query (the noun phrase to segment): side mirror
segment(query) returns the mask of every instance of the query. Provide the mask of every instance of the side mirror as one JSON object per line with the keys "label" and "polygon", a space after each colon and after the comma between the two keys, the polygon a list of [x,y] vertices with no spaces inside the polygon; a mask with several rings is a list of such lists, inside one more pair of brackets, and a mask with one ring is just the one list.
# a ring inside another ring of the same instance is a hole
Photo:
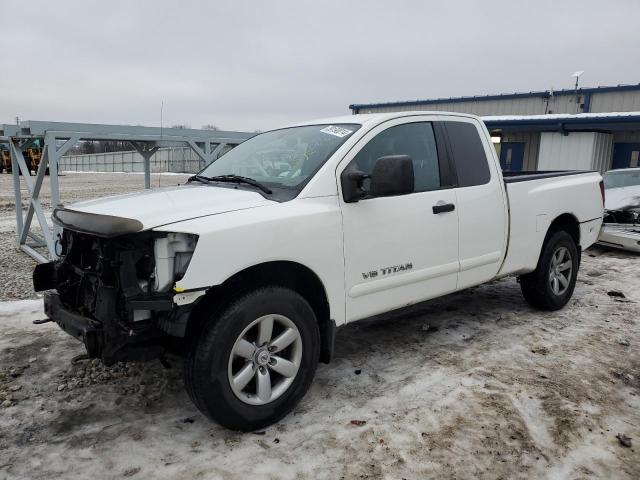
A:
{"label": "side mirror", "polygon": [[[393,155],[378,158],[370,175],[360,171],[343,172],[341,180],[344,202],[349,203],[356,202],[366,197],[392,196],[410,193],[414,192],[414,176],[413,163],[410,157],[406,155]],[[368,178],[370,182],[369,188],[365,189],[363,185]]]}
{"label": "side mirror", "polygon": [[341,182],[344,201],[347,203],[354,203],[367,196],[368,192],[364,189],[363,184],[365,180],[370,178],[371,176],[361,171],[351,171],[349,172],[343,172],[341,176]]}
{"label": "side mirror", "polygon": [[375,163],[371,176],[370,185],[370,194],[375,197],[400,195],[414,192],[414,172],[412,159],[407,155],[392,155],[378,158]]}

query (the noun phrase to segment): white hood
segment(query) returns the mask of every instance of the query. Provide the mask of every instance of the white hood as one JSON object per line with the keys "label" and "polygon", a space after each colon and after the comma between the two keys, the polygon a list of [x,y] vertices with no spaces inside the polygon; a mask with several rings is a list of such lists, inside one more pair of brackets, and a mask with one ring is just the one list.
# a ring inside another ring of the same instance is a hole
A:
{"label": "white hood", "polygon": [[619,210],[631,208],[640,209],[640,186],[629,186],[631,187],[610,188],[605,191],[605,210]]}
{"label": "white hood", "polygon": [[194,218],[262,206],[275,203],[255,192],[239,189],[196,184],[190,184],[181,186],[158,189],[129,194],[108,197],[76,203],[65,208],[72,211],[130,219],[140,221],[145,231],[156,227]]}

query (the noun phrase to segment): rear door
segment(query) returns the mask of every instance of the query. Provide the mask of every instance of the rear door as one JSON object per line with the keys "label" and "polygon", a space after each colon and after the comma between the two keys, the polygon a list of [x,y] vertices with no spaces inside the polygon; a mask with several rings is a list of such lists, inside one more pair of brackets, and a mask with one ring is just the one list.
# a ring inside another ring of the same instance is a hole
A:
{"label": "rear door", "polygon": [[[406,117],[386,122],[370,131],[352,150],[339,165],[336,173],[338,180],[345,169],[356,170],[371,173],[376,159],[388,155],[409,155],[414,163],[415,185],[413,193],[395,196],[363,199],[355,203],[345,203],[341,193],[341,206],[343,219],[347,321],[352,321],[448,293],[456,289],[458,265],[458,222],[457,201],[451,178],[441,126],[425,120],[432,117]],[[447,205],[447,208],[432,208],[439,205]]]}
{"label": "rear door", "polygon": [[482,283],[494,277],[497,273],[506,252],[507,236],[507,212],[504,185],[494,156],[495,152],[485,131],[475,119],[460,117],[454,117],[444,123],[447,134],[449,152],[456,177],[456,191],[459,225],[459,250],[460,272],[458,278],[458,289],[464,288]]}

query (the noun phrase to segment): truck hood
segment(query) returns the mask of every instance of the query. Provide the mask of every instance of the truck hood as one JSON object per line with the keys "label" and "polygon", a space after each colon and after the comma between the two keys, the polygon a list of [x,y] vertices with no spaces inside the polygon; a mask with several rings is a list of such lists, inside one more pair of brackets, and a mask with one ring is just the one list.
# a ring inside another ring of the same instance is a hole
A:
{"label": "truck hood", "polygon": [[610,210],[618,210],[635,209],[640,208],[640,186],[632,186],[628,187],[624,187],[607,189],[605,192],[605,209]]}
{"label": "truck hood", "polygon": [[108,197],[76,203],[65,208],[54,210],[53,221],[69,229],[110,236],[151,229],[160,226],[194,218],[268,205],[275,202],[266,199],[256,192],[238,189],[195,184],[151,190],[129,194]]}

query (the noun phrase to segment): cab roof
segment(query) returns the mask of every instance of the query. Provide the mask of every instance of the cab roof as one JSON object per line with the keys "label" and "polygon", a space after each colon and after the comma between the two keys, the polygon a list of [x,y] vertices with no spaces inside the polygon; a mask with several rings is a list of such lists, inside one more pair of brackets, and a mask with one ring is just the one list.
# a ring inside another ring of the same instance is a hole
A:
{"label": "cab roof", "polygon": [[373,125],[381,123],[388,120],[419,115],[434,116],[448,115],[469,118],[478,119],[480,118],[474,115],[456,112],[436,111],[404,111],[400,112],[391,112],[347,115],[317,119],[288,125],[289,127],[324,124],[348,124]]}

